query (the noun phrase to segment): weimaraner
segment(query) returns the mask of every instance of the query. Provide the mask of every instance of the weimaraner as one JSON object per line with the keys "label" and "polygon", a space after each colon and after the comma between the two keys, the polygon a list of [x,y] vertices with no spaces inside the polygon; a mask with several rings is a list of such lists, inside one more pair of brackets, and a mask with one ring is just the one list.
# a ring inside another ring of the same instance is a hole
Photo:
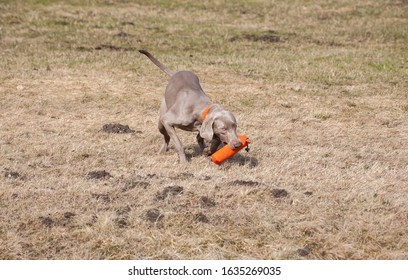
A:
{"label": "weimaraner", "polygon": [[185,164],[187,161],[183,147],[179,138],[176,134],[175,127],[187,131],[198,131],[197,140],[201,150],[204,151],[205,147],[204,140],[211,142],[209,154],[215,153],[221,143],[227,144],[233,149],[237,148],[242,145],[236,131],[237,125],[234,115],[217,104],[213,104],[210,99],[204,92],[200,85],[198,77],[192,72],[188,71],[180,71],[175,73],[160,62],[148,52],[144,50],[138,51],[147,56],[150,60],[170,77],[169,82],[165,90],[164,97],[161,103],[158,126],[159,130],[164,137],[164,142],[159,153],[165,153],[168,149],[168,145],[171,138],[174,143],[181,163]]}

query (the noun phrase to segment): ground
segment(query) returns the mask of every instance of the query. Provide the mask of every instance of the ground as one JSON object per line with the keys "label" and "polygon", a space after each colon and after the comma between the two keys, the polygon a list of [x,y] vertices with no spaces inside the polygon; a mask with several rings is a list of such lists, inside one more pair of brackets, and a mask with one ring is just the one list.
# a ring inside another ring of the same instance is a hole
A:
{"label": "ground", "polygon": [[[408,259],[408,93],[407,83],[408,61],[408,2],[404,0],[226,1],[75,1],[4,1],[0,2],[0,209],[0,259]],[[212,99],[234,113],[238,121],[238,132],[249,136],[252,141],[250,153],[243,151],[218,167],[199,152],[195,134],[179,131],[190,164],[180,166],[173,144],[167,155],[157,155],[163,139],[157,129],[158,111],[168,77],[140,53],[137,49],[147,49],[172,70],[192,70],[198,75],[205,91]]]}

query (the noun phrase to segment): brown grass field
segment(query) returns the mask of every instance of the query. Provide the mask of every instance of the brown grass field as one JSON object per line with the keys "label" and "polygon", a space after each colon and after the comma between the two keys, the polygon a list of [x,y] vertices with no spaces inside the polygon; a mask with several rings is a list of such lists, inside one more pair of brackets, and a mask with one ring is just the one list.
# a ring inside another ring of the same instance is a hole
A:
{"label": "brown grass field", "polygon": [[[407,0],[223,1],[187,1],[40,0],[22,1],[0,0],[0,259],[408,259],[408,4]],[[253,141],[249,155],[244,150],[220,166],[213,164],[208,157],[199,154],[194,133],[179,132],[190,162],[187,166],[180,165],[173,145],[167,155],[157,155],[163,138],[157,129],[158,108],[168,78],[145,57],[137,49],[147,49],[172,70],[188,69],[197,73],[206,92],[212,99],[234,113],[238,121],[238,134],[247,134]],[[104,131],[103,126],[111,123],[127,124],[133,132],[116,134]]]}

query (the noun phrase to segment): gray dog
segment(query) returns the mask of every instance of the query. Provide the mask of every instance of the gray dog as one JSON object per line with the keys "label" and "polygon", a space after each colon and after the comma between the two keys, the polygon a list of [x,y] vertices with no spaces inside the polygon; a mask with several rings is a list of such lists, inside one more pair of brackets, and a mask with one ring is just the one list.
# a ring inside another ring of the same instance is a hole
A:
{"label": "gray dog", "polygon": [[213,154],[221,143],[228,145],[233,149],[240,147],[241,143],[236,131],[237,126],[235,117],[231,112],[227,111],[220,106],[211,102],[210,98],[206,95],[202,89],[197,76],[193,73],[189,71],[180,71],[175,73],[160,62],[148,52],[144,50],[138,51],[147,56],[150,60],[170,77],[169,82],[165,90],[164,97],[161,103],[158,129],[164,137],[164,142],[159,153],[165,153],[168,149],[168,145],[171,138],[174,143],[181,163],[187,163],[187,161],[182,143],[176,133],[175,128],[177,128],[188,131],[198,131],[197,140],[202,152],[205,148],[204,140],[211,142],[209,154]]}

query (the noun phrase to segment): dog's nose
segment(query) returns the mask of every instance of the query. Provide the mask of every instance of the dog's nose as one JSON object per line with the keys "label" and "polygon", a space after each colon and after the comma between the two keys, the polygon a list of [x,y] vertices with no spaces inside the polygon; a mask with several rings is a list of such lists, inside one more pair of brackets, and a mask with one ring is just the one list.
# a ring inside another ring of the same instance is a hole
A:
{"label": "dog's nose", "polygon": [[229,146],[232,148],[230,149],[235,149],[240,147],[242,144],[240,140],[239,139],[236,139],[232,140],[229,144]]}

